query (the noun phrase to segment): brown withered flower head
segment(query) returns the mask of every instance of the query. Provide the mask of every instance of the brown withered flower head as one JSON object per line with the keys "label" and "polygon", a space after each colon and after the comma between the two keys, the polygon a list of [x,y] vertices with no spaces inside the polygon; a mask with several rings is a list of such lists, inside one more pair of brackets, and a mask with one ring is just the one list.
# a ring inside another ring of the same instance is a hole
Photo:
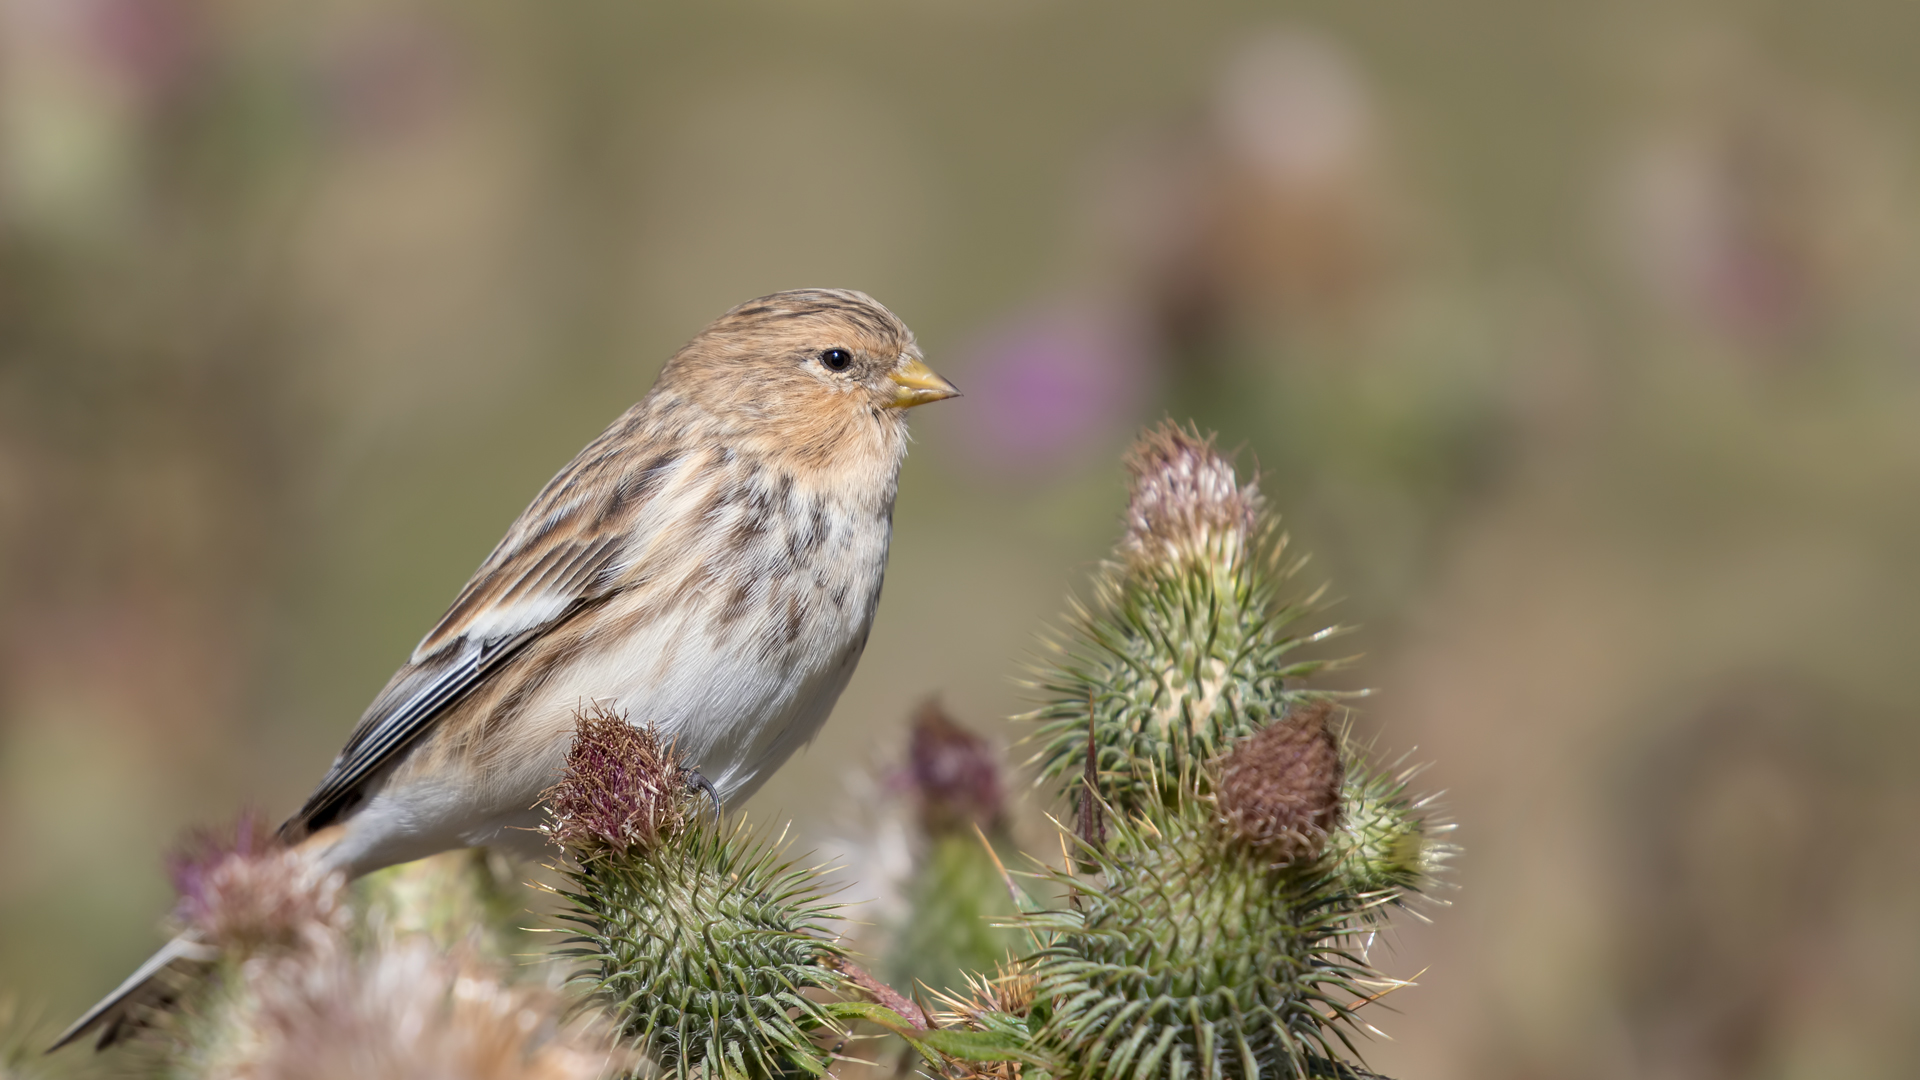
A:
{"label": "brown withered flower head", "polygon": [[1213,441],[1168,420],[1143,434],[1130,449],[1126,462],[1132,477],[1125,533],[1118,548],[1129,569],[1216,559],[1230,566],[1244,556],[1253,539],[1263,501],[1254,483],[1239,485],[1232,461],[1214,449]]}
{"label": "brown withered flower head", "polygon": [[663,746],[652,728],[631,724],[624,716],[597,704],[576,714],[576,731],[561,781],[543,794],[550,820],[543,828],[549,839],[583,858],[606,852],[623,853],[636,847],[650,848],[681,831],[688,821],[687,784],[670,746]]}
{"label": "brown withered flower head", "polygon": [[984,998],[995,1010],[1024,1018],[1030,1013],[1037,997],[1039,987],[1037,978],[1030,965],[1012,962],[1001,966],[990,982],[982,981],[980,988],[984,993]]}
{"label": "brown withered flower head", "polygon": [[276,844],[273,832],[254,811],[246,811],[230,830],[196,830],[167,857],[168,871],[179,897],[174,918],[206,945],[247,951],[293,947],[308,942],[313,934],[343,932],[349,917],[342,899],[343,875],[322,869],[308,854]]}
{"label": "brown withered flower head", "polygon": [[1329,701],[1315,701],[1291,710],[1283,717],[1243,740],[1216,763],[1214,787],[1219,818],[1228,833],[1278,864],[1314,858],[1323,850],[1328,832],[1339,823],[1344,769],[1337,738],[1327,725],[1333,706]]}
{"label": "brown withered flower head", "polygon": [[912,728],[907,779],[919,799],[922,828],[931,836],[978,826],[989,833],[1005,825],[1005,799],[998,754],[988,740],[954,721],[936,700],[930,698],[916,713]]}
{"label": "brown withered flower head", "polygon": [[[984,1017],[995,1013],[1024,1018],[1031,1013],[1039,988],[1038,979],[1029,966],[1011,962],[1000,966],[992,977],[967,972],[965,993],[933,993],[942,1008],[932,1016],[936,1028],[985,1031]],[[938,1075],[946,1080],[1020,1080],[1024,1069],[1018,1061],[976,1061],[949,1057]]]}

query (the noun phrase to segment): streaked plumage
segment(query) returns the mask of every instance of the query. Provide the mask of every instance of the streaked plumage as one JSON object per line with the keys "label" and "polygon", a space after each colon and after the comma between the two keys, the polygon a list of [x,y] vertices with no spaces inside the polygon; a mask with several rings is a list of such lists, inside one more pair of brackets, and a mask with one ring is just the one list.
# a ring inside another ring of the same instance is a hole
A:
{"label": "streaked plumage", "polygon": [[[907,327],[860,292],[802,289],[752,300],[722,316],[672,358],[649,394],[591,443],[542,490],[366,712],[317,790],[280,832],[329,867],[354,875],[455,847],[489,845],[539,851],[537,797],[557,779],[578,709],[596,702],[658,727],[730,803],[748,796],[822,725],[858,662],[879,597],[899,466],[906,449],[905,407],[955,395],[952,387],[925,367]],[[100,1023],[110,1044],[152,973],[196,951],[178,939],[62,1037],[62,1044]]]}

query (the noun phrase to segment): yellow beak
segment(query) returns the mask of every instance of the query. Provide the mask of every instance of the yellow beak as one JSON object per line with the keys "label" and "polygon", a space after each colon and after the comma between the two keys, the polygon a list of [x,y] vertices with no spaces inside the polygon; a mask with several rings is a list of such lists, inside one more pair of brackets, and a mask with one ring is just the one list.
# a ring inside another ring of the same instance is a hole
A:
{"label": "yellow beak", "polygon": [[934,372],[918,358],[910,358],[890,372],[888,377],[896,384],[897,389],[889,406],[897,408],[908,408],[961,395],[959,391],[948,381]]}

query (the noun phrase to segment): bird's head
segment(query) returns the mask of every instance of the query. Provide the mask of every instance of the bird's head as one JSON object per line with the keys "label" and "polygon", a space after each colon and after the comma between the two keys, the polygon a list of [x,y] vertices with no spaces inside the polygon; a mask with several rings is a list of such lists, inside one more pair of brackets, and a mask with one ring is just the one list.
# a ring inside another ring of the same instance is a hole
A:
{"label": "bird's head", "polygon": [[866,294],[848,290],[807,289],[775,293],[739,305],[712,323],[671,359],[661,376],[661,387],[685,398],[747,438],[765,434],[789,451],[824,458],[870,446],[880,450],[904,448],[906,409],[958,395],[959,391],[925,364],[910,330],[892,313]]}

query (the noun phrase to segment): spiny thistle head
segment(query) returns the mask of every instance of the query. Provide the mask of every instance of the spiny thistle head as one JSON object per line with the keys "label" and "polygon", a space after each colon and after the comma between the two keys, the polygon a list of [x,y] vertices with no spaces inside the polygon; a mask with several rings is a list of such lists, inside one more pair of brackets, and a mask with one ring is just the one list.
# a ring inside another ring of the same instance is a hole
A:
{"label": "spiny thistle head", "polygon": [[173,916],[205,945],[248,952],[268,948],[289,948],[305,944],[313,935],[344,931],[350,918],[342,899],[343,875],[322,869],[310,855],[279,845],[255,812],[244,812],[230,831],[196,830],[168,857],[168,870],[179,897]]}
{"label": "spiny thistle head", "polygon": [[623,854],[634,848],[650,849],[678,835],[688,823],[687,785],[670,747],[663,746],[652,728],[631,724],[626,717],[597,704],[576,714],[576,731],[561,781],[542,795],[549,815],[544,830],[551,840],[584,859],[607,854]]}
{"label": "spiny thistle head", "polygon": [[1351,1049],[1349,1029],[1358,1023],[1351,1009],[1381,977],[1350,949],[1356,906],[1385,902],[1358,898],[1315,864],[1279,865],[1221,829],[1205,807],[1195,802],[1156,822],[1115,820],[1115,841],[1106,852],[1082,849],[1098,874],[1072,880],[1079,891],[1078,907],[1027,916],[1029,926],[1052,937],[1032,963],[1046,1020],[1037,1038],[1060,1062],[1062,1076],[1100,1080],[1250,1080],[1305,1076],[1310,1058]]}
{"label": "spiny thistle head", "polygon": [[[1129,458],[1134,480],[1126,533],[1117,548],[1117,558],[1096,581],[1094,603],[1075,610],[1057,661],[1037,681],[1047,701],[1026,719],[1039,721],[1037,760],[1047,778],[1079,777],[1092,754],[1099,797],[1121,815],[1148,813],[1204,791],[1206,766],[1238,740],[1260,730],[1309,695],[1287,684],[1326,665],[1290,660],[1289,653],[1334,631],[1296,637],[1287,628],[1310,609],[1278,600],[1278,588],[1298,567],[1278,562],[1285,540],[1277,535],[1254,485],[1238,483],[1231,462],[1198,436],[1171,424],[1143,434]],[[1083,786],[1071,786],[1077,804]]]}
{"label": "spiny thistle head", "polygon": [[1244,559],[1256,537],[1263,501],[1254,484],[1240,485],[1232,461],[1215,451],[1212,436],[1204,438],[1169,421],[1142,434],[1125,459],[1132,481],[1124,535],[1118,551],[1128,569],[1145,570],[1159,567],[1209,563],[1235,564]]}
{"label": "spiny thistle head", "polygon": [[833,913],[817,871],[794,869],[772,847],[752,840],[743,823],[723,830],[689,811],[683,776],[652,734],[597,711],[582,716],[564,778],[549,794],[550,833],[579,858],[563,896],[571,906],[561,917],[577,929],[569,954],[584,962],[575,979],[589,984],[612,1011],[623,1039],[677,1077],[769,1079],[794,1072],[824,1073],[826,1059],[809,1035],[834,1023],[806,990],[840,985],[835,965],[840,955],[824,928]]}
{"label": "spiny thistle head", "polygon": [[918,800],[922,827],[931,837],[959,831],[971,835],[972,825],[991,832],[1004,826],[1006,807],[999,758],[990,741],[954,721],[936,700],[930,699],[914,715],[906,778]]}
{"label": "spiny thistle head", "polygon": [[936,992],[936,998],[945,1008],[934,1017],[943,1026],[964,1026],[976,1023],[983,1017],[994,1013],[1023,1019],[1033,1010],[1038,989],[1038,979],[1030,962],[1010,961],[999,965],[991,977],[973,973],[967,974],[965,991],[958,994]]}
{"label": "spiny thistle head", "polygon": [[[1432,817],[1433,797],[1414,797],[1409,791],[1410,780],[1421,770],[1414,766],[1384,772],[1365,763],[1364,759],[1350,749],[1347,755],[1354,765],[1347,770],[1341,800],[1342,814],[1339,826],[1329,834],[1324,860],[1349,893],[1363,897],[1385,897],[1393,900],[1430,889],[1456,850],[1445,838],[1455,826]],[[1371,907],[1376,917],[1385,909]]]}
{"label": "spiny thistle head", "polygon": [[1238,743],[1215,767],[1213,784],[1219,818],[1227,833],[1274,863],[1289,863],[1317,857],[1326,845],[1328,834],[1339,823],[1344,770],[1338,739],[1327,725],[1333,704],[1322,699],[1290,710],[1288,714]]}
{"label": "spiny thistle head", "polygon": [[577,976],[611,1007],[625,1039],[676,1076],[734,1076],[764,1080],[791,1072],[823,1073],[826,1058],[811,1042],[811,1032],[834,1024],[806,989],[838,987],[842,981],[834,966],[841,954],[825,931],[834,911],[816,874],[780,862],[775,850],[751,840],[740,825],[725,831],[695,826],[657,847],[598,858],[572,874],[572,887],[563,893],[573,909],[562,916],[577,928],[573,955],[585,962]]}
{"label": "spiny thistle head", "polygon": [[928,700],[913,717],[907,761],[889,785],[904,789],[916,805],[920,830],[912,849],[911,870],[898,881],[904,908],[892,917],[880,975],[897,986],[951,987],[960,985],[973,972],[990,968],[1024,943],[1000,924],[1015,911],[995,849],[1011,847],[1005,788],[998,754],[990,741],[953,720],[937,702]]}

